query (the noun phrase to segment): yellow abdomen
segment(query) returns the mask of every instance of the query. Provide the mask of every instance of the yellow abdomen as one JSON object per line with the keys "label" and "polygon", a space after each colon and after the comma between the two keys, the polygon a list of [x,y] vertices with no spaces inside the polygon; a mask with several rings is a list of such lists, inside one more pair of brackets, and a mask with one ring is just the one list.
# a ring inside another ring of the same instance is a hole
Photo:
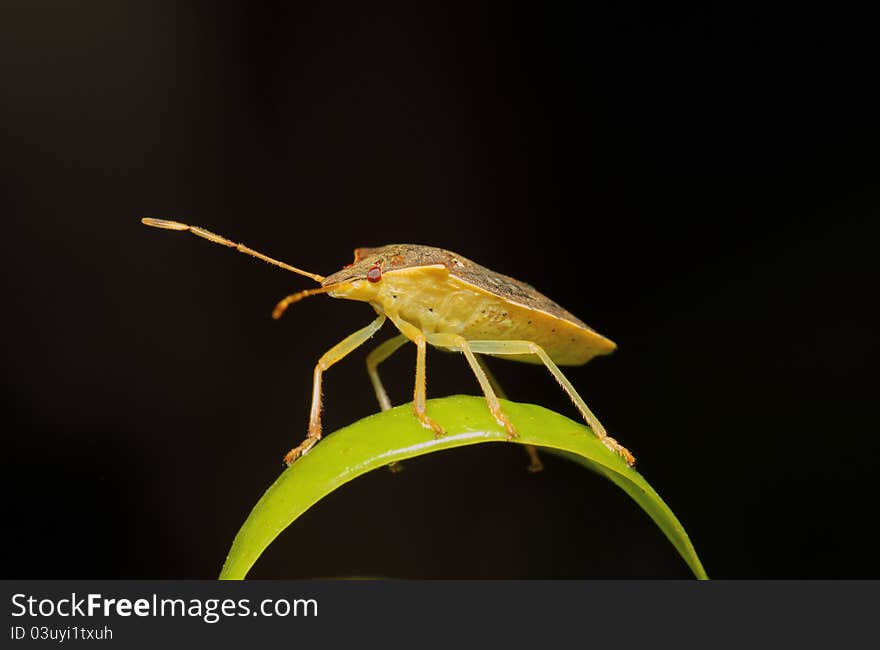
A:
{"label": "yellow abdomen", "polygon": [[[616,346],[613,342],[588,328],[538,309],[517,303],[489,292],[435,267],[423,267],[386,273],[376,299],[386,310],[396,311],[401,317],[426,333],[448,333],[459,334],[469,340],[523,340],[537,343],[558,365],[580,365],[597,355],[610,353]],[[507,356],[503,358],[531,363],[542,363],[533,355]]]}

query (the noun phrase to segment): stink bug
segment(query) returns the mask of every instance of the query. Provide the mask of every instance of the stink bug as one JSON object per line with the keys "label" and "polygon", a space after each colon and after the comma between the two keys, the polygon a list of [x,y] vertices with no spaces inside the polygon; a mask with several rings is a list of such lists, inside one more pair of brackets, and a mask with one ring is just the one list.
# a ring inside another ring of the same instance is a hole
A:
{"label": "stink bug", "polygon": [[[288,295],[277,304],[272,315],[277,320],[290,305],[306,297],[318,294],[370,303],[378,317],[328,350],[316,364],[307,438],[283,458],[288,465],[309,451],[321,437],[321,386],[324,371],[370,339],[389,318],[402,333],[376,347],[367,357],[368,373],[382,410],[392,408],[378,373],[378,365],[408,341],[414,342],[417,350],[413,411],[422,425],[442,437],[444,429],[426,412],[426,385],[425,362],[427,344],[446,350],[462,352],[479,382],[493,417],[507,430],[508,440],[517,436],[515,429],[502,410],[492,381],[476,355],[484,354],[544,365],[563,388],[589,426],[604,445],[624,458],[631,467],[635,461],[631,453],[610,436],[557,365],[582,365],[595,356],[612,352],[616,345],[526,283],[494,272],[446,249],[404,243],[355,250],[353,262],[327,277],[306,272],[198,227],[161,219],[143,218],[145,226],[188,232],[312,279],[322,286]],[[538,464],[533,454],[533,468]]]}

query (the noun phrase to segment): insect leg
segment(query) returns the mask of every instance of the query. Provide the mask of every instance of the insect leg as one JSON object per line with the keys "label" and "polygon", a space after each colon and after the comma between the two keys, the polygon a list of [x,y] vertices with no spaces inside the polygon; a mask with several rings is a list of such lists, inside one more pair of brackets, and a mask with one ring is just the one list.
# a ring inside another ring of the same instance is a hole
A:
{"label": "insect leg", "polygon": [[366,363],[369,376],[373,386],[382,411],[391,409],[391,403],[385,390],[378,373],[378,365],[384,361],[400,348],[408,339],[402,334],[384,342],[370,352],[367,356]]}
{"label": "insect leg", "polygon": [[428,341],[433,345],[440,347],[459,350],[464,354],[481,387],[486,398],[489,409],[499,424],[505,427],[508,439],[518,436],[515,429],[503,412],[497,397],[483,368],[478,362],[467,340],[463,336],[445,333],[427,334]]}
{"label": "insect leg", "polygon": [[314,369],[313,391],[308,432],[306,439],[299,445],[291,450],[285,456],[284,461],[288,466],[299,457],[308,452],[321,437],[321,410],[322,394],[321,389],[323,372],[338,361],[371,338],[384,322],[386,317],[383,313],[367,326],[353,333],[331,348],[320,358]]}
{"label": "insect leg", "polygon": [[[476,360],[486,375],[492,388],[500,399],[507,399],[507,395],[481,356],[477,356]],[[527,468],[528,472],[535,473],[543,470],[543,465],[538,454],[537,446],[532,445],[524,445],[525,450],[530,460],[530,464]]]}
{"label": "insect leg", "polygon": [[417,346],[417,352],[416,375],[414,391],[414,412],[416,416],[425,427],[433,430],[436,437],[444,436],[445,432],[442,427],[426,414],[426,338],[420,333],[415,342]]}
{"label": "insect leg", "polygon": [[416,372],[413,405],[414,413],[424,427],[432,429],[436,438],[445,434],[443,428],[426,413],[426,372],[425,367],[426,363],[426,338],[423,332],[416,326],[402,319],[396,313],[388,311],[387,314],[405,337],[414,342],[417,347]]}
{"label": "insect leg", "polygon": [[[382,411],[390,410],[391,403],[381,381],[378,371],[378,365],[384,361],[409,340],[402,334],[384,342],[370,352],[367,356],[366,363],[368,373]],[[402,463],[398,461],[394,461],[387,466],[392,473],[398,473],[402,471],[403,467]]]}
{"label": "insect leg", "polygon": [[543,349],[535,343],[530,341],[471,341],[470,345],[475,352],[496,355],[513,355],[534,354],[541,360],[570,398],[584,419],[599,439],[604,445],[624,458],[630,466],[634,465],[635,459],[629,451],[608,435],[604,428],[571,383]]}

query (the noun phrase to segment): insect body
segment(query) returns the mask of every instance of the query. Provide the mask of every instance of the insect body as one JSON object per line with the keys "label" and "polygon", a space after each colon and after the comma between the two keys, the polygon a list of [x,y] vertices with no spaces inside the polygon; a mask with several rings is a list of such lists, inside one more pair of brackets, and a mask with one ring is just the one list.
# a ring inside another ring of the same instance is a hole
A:
{"label": "insect body", "polygon": [[483,354],[546,365],[601,442],[633,465],[633,455],[610,436],[557,365],[582,365],[595,356],[613,352],[615,344],[525,283],[494,272],[450,251],[428,246],[402,244],[356,249],[354,262],[327,277],[303,271],[200,228],[166,220],[144,218],[142,223],[160,228],[189,232],[315,280],[322,286],[289,295],[278,303],[272,317],[279,318],[289,305],[311,295],[325,293],[331,296],[370,303],[378,317],[334,346],[320,358],[314,370],[313,394],[307,438],[284,457],[288,465],[310,450],[321,437],[321,389],[323,372],[371,338],[389,319],[402,333],[380,345],[367,356],[368,372],[382,410],[392,407],[378,374],[378,365],[409,340],[416,345],[417,355],[413,410],[420,422],[440,437],[445,431],[426,411],[425,361],[427,344],[446,350],[462,352],[480,384],[491,413],[512,439],[517,433],[500,406],[495,388],[477,355]]}

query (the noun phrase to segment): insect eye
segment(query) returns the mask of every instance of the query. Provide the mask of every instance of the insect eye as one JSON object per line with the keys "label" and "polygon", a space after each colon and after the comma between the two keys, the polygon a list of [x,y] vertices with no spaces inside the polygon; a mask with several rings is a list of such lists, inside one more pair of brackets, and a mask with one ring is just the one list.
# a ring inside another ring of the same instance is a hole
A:
{"label": "insect eye", "polygon": [[366,276],[367,280],[373,283],[377,283],[381,280],[382,274],[381,268],[378,264],[374,264],[367,272]]}

